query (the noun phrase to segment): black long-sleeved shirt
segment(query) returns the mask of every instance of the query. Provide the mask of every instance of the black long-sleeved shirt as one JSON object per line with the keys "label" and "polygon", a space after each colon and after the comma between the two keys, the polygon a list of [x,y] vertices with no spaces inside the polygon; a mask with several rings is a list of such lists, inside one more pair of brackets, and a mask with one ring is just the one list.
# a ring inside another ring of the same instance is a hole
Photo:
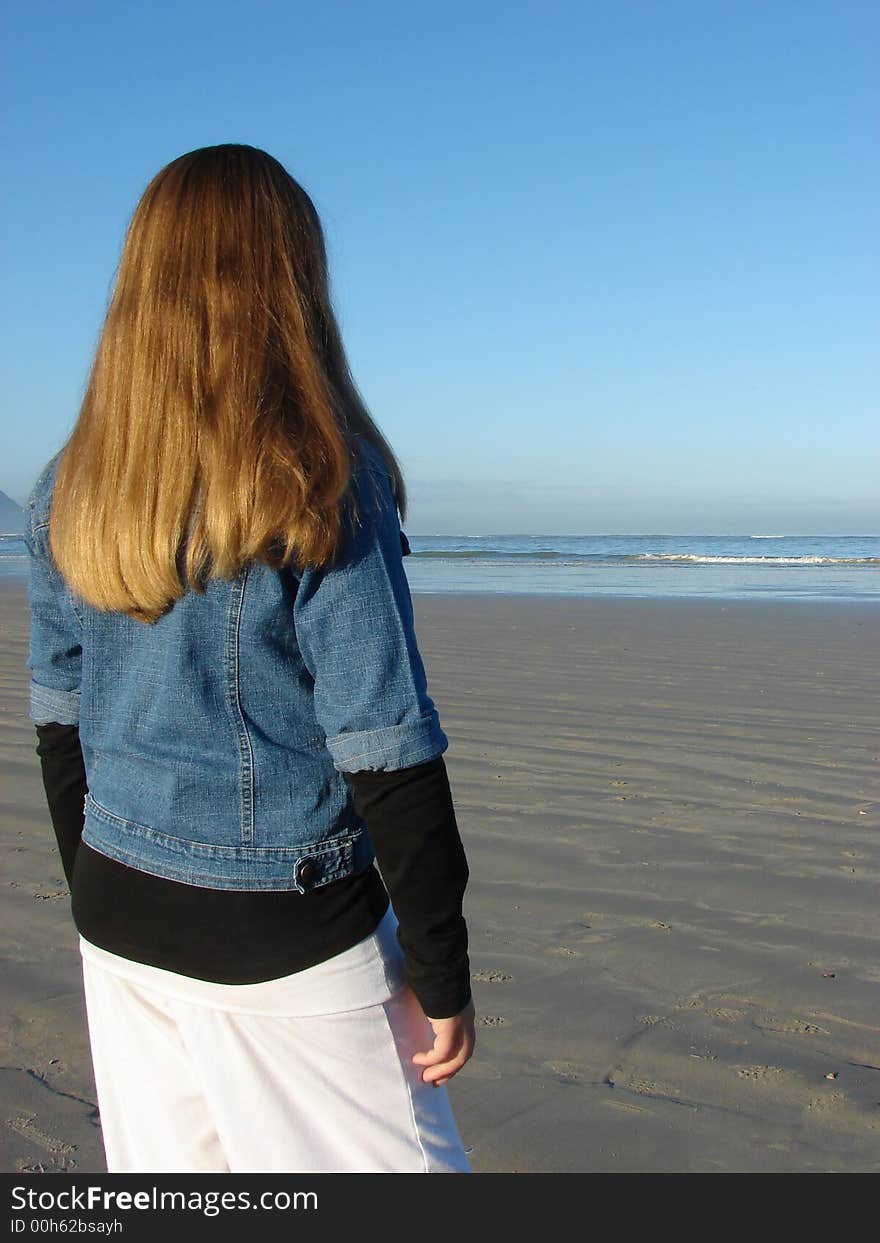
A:
{"label": "black long-sleeved shirt", "polygon": [[399,923],[398,939],[404,954],[404,973],[427,1016],[441,1018],[461,1013],[471,997],[466,925],[461,910],[469,872],[456,821],[447,772],[442,756],[404,770],[343,774],[368,829],[382,876],[374,867],[306,893],[214,890],[155,876],[113,860],[81,842],[87,781],[77,725],[53,723],[36,726],[44,787],[64,870],[70,887],[74,922],[85,939],[121,956],[193,977],[233,984],[261,982],[305,969],[349,948],[372,932],[388,908],[390,894]]}

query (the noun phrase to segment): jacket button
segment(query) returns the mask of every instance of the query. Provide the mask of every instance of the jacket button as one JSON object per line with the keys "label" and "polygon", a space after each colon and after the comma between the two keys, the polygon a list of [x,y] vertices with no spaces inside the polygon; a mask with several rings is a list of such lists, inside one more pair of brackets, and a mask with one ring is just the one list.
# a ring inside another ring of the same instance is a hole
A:
{"label": "jacket button", "polygon": [[311,884],[314,880],[316,876],[316,869],[314,863],[309,860],[303,860],[297,864],[295,876],[297,883],[305,887]]}

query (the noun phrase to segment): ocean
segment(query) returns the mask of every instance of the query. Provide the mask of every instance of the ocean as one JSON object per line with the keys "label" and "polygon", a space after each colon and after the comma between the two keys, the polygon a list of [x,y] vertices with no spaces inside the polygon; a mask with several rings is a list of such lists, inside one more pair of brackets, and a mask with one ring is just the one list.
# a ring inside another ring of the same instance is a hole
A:
{"label": "ocean", "polygon": [[[880,600],[880,535],[798,536],[763,533],[744,535],[502,535],[420,536],[407,533],[412,552],[403,560],[412,593],[479,593],[625,597],[776,598],[794,600]],[[20,538],[0,535],[0,579],[27,577],[27,553]]]}

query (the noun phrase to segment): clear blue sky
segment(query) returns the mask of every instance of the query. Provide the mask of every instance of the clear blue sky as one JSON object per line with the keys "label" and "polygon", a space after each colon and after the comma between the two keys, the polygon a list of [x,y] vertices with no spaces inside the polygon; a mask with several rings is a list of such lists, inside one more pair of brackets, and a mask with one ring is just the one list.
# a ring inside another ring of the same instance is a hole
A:
{"label": "clear blue sky", "polygon": [[336,3],[56,3],[28,0],[6,16],[5,259],[3,450],[0,487],[20,502],[74,422],[127,221],[146,183],[166,162],[194,147],[233,140],[261,146],[279,158],[312,195],[326,227],[338,311],[354,371],[371,411],[398,451],[411,488],[411,531],[880,533],[878,402],[878,64],[880,7],[875,0],[608,0],[604,2]]}

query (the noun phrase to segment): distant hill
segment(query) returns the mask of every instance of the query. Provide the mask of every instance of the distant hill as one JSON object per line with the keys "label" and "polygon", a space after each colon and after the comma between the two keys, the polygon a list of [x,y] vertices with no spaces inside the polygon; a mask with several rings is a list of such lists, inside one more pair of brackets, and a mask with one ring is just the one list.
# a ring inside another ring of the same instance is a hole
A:
{"label": "distant hill", "polygon": [[0,490],[0,534],[23,534],[25,527],[25,509]]}

